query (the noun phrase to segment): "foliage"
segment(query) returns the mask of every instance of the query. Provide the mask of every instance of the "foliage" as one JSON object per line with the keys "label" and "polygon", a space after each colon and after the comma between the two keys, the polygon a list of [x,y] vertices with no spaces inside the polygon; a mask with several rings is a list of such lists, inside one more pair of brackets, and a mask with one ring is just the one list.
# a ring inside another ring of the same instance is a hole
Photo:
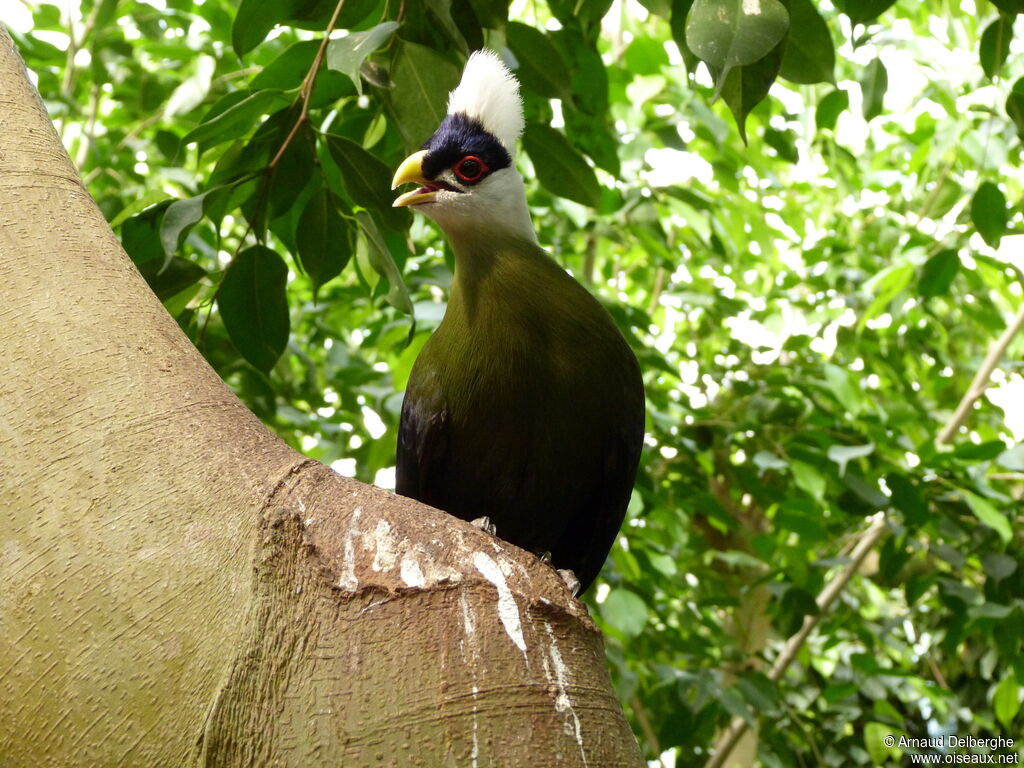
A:
{"label": "foliage", "polygon": [[[84,1],[74,19],[42,3],[16,38],[59,129],[94,195],[153,289],[214,367],[269,426],[303,452],[367,481],[389,484],[401,392],[418,350],[440,318],[453,264],[435,228],[391,207],[390,172],[435,128],[467,52],[485,44],[512,52],[523,85],[528,123],[521,159],[541,243],[603,299],[634,345],[646,373],[649,413],[647,448],[625,532],[591,604],[604,630],[616,687],[650,758],[699,765],[732,715],[759,725],[758,757],[767,766],[897,764],[899,752],[884,745],[886,734],[1005,736],[1021,732],[1024,620],[1021,520],[1024,456],[996,395],[980,400],[949,447],[934,443],[993,340],[1021,307],[1021,139],[1024,134],[1024,63],[1012,53],[1020,2],[939,2],[763,0],[756,14],[738,0],[549,0],[548,5],[479,0],[408,2],[295,3],[288,0],[154,0]],[[777,684],[766,673],[874,513],[885,513],[891,534]],[[1023,342],[1016,340],[1000,373],[1003,391],[1020,393]]]}

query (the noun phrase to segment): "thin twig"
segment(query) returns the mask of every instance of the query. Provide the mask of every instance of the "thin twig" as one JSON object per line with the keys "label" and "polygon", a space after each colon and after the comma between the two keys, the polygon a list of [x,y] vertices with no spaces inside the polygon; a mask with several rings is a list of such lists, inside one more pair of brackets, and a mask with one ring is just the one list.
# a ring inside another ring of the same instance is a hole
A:
{"label": "thin twig", "polygon": [[987,388],[991,375],[1014,337],[1024,328],[1024,305],[1003,333],[993,344],[971,383],[952,416],[944,426],[936,438],[936,443],[940,445],[949,443],[958,430],[966,421],[973,405],[984,393]]}
{"label": "thin twig", "polygon": [[301,100],[302,108],[298,118],[276,154],[267,167],[271,169],[275,168],[302,125],[307,121],[310,98],[315,80],[327,46],[329,42],[345,0],[339,0],[325,31],[323,39],[310,68],[306,75],[300,88],[297,100]]}
{"label": "thin twig", "polygon": [[[884,513],[877,513],[872,519],[871,525],[860,535],[850,556],[850,560],[840,574],[827,584],[816,600],[818,611],[814,616],[806,616],[800,630],[788,639],[768,675],[773,682],[779,682],[812,632],[885,533],[887,529]],[[742,717],[734,717],[726,730],[722,732],[714,748],[713,754],[704,768],[721,768],[731,752],[750,725]]]}
{"label": "thin twig", "polygon": [[654,754],[660,755],[662,751],[656,734],[639,697],[633,697],[630,702],[630,705],[633,710],[648,745]]}

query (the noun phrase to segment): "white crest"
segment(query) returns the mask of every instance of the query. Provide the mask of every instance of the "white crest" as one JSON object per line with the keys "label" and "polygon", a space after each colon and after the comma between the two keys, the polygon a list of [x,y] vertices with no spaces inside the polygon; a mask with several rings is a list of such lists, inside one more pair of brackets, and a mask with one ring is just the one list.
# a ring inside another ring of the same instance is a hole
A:
{"label": "white crest", "polygon": [[514,155],[516,142],[522,132],[524,125],[518,81],[495,52],[488,50],[478,50],[471,54],[458,87],[450,93],[448,104],[448,114],[461,112],[477,120],[502,143],[510,155]]}

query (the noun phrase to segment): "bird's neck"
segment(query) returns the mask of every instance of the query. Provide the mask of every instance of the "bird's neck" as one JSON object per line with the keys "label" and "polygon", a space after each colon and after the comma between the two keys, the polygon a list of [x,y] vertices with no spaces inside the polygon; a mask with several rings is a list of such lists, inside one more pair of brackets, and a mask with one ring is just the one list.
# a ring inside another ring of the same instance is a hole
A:
{"label": "bird's neck", "polygon": [[493,232],[464,239],[450,238],[455,256],[455,274],[449,301],[449,311],[460,315],[471,326],[482,328],[488,324],[488,319],[503,322],[508,319],[505,315],[514,307],[533,307],[535,295],[545,284],[536,278],[551,269],[558,269],[538,244],[534,233],[531,228],[528,233]]}

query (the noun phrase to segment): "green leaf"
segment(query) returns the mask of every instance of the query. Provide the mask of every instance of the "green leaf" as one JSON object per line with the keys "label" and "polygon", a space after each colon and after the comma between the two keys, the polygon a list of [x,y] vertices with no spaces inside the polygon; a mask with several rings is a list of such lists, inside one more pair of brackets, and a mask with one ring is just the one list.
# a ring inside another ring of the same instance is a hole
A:
{"label": "green leaf", "polygon": [[864,740],[865,746],[874,764],[879,766],[889,764],[889,760],[899,761],[903,751],[894,746],[890,747],[889,743],[895,744],[894,740],[898,740],[900,734],[896,732],[888,725],[877,722],[868,722],[864,727]]}
{"label": "green leaf", "polygon": [[924,265],[918,286],[921,297],[930,298],[947,293],[954,279],[960,270],[961,262],[956,249],[946,249],[932,256]]}
{"label": "green leaf", "polygon": [[849,95],[845,90],[837,89],[827,94],[818,104],[815,114],[815,124],[819,130],[834,130],[839,114],[849,108]]}
{"label": "green leaf", "polygon": [[192,261],[178,257],[174,257],[168,261],[157,259],[149,260],[138,267],[140,272],[159,299],[164,302],[193,285],[201,279],[206,276],[206,271]]}
{"label": "green leaf", "polygon": [[638,595],[630,590],[619,588],[614,588],[608,594],[605,600],[600,606],[601,614],[606,621],[617,629],[628,638],[639,636],[647,625],[649,610],[643,599]]}
{"label": "green leaf", "polygon": [[389,108],[408,148],[418,147],[433,134],[446,115],[448,93],[458,84],[460,73],[456,66],[433,50],[414,43],[402,42],[397,48],[391,67],[390,74],[393,85],[386,97]]}
{"label": "green leaf", "polygon": [[510,22],[506,31],[509,46],[517,59],[519,65],[515,73],[525,88],[545,98],[567,99],[571,97],[569,86],[571,75],[561,55],[552,42],[543,32],[531,26],[517,22]]}
{"label": "green leaf", "polygon": [[338,210],[342,203],[327,189],[321,188],[308,201],[299,220],[296,236],[296,246],[301,265],[312,282],[315,302],[320,287],[338,275],[352,256],[352,244],[349,226]]}
{"label": "green leaf", "polygon": [[890,490],[892,504],[903,513],[909,525],[916,526],[925,523],[929,517],[928,505],[917,486],[904,475],[892,472],[886,475],[886,483]]}
{"label": "green leaf", "polygon": [[861,87],[863,96],[862,111],[865,120],[869,121],[881,114],[884,103],[884,98],[888,85],[888,73],[880,58],[875,58],[866,67],[859,82]]}
{"label": "green leaf", "polygon": [[783,40],[789,27],[789,15],[780,0],[762,0],[754,4],[740,0],[695,0],[688,14],[686,24],[686,38],[689,48],[708,64],[724,74],[734,67],[751,64],[763,58]]}
{"label": "green leaf", "polygon": [[160,237],[160,228],[165,212],[173,201],[165,200],[125,220],[121,225],[121,236],[122,246],[136,265],[140,265],[152,259],[160,259],[161,264],[166,261],[167,255],[163,248]]}
{"label": "green leaf", "polygon": [[785,469],[789,463],[768,451],[762,450],[753,455],[753,460],[756,466],[763,470],[774,469]]}
{"label": "green leaf", "polygon": [[673,0],[670,23],[672,37],[680,51],[688,71],[693,72],[700,59],[691,51],[686,41],[686,21],[693,4],[694,0]]}
{"label": "green leaf", "polygon": [[196,143],[203,149],[244,136],[256,127],[259,117],[287,105],[289,101],[288,97],[279,90],[268,89],[253,93],[206,122],[202,123],[187,134],[182,140],[183,144]]}
{"label": "green leaf", "polygon": [[967,616],[972,619],[993,619],[998,621],[1008,618],[1014,610],[1010,606],[988,602],[968,608],[967,612]]}
{"label": "green leaf", "polygon": [[997,459],[997,463],[1002,467],[1011,471],[1020,472],[1024,472],[1024,441],[1011,448],[1003,452]]}
{"label": "green leaf", "polygon": [[[607,119],[609,92],[608,71],[598,51],[588,48],[576,30],[562,29],[552,34],[552,39],[567,63],[571,72],[572,106],[590,116],[603,120]],[[570,106],[563,103],[563,112]],[[664,58],[667,64],[667,53]]]}
{"label": "green leaf", "polygon": [[328,43],[326,59],[328,67],[343,73],[351,79],[360,95],[362,94],[362,79],[359,74],[360,68],[367,57],[383,45],[401,25],[397,22],[389,21],[362,32],[353,32],[343,38],[333,39]]}
{"label": "green leaf", "polygon": [[789,7],[790,24],[781,66],[780,76],[794,83],[807,84],[822,82],[834,83],[835,51],[829,28],[811,0],[790,0]]}
{"label": "green leaf", "polygon": [[276,25],[291,16],[295,0],[241,0],[232,27],[232,44],[237,56],[241,57],[257,46]]}
{"label": "green leaf", "polygon": [[745,66],[731,68],[724,79],[716,73],[716,80],[720,85],[720,94],[734,116],[742,139],[746,144],[746,119],[749,114],[766,96],[779,71],[782,58],[782,46],[779,46],[757,62]]}
{"label": "green leaf", "polygon": [[979,57],[983,71],[988,78],[993,79],[998,75],[1008,56],[1013,35],[1013,18],[1001,14],[997,19],[987,26],[982,35],[979,50]]}
{"label": "green leaf", "polygon": [[1017,14],[1024,13],[1024,0],[990,0],[995,6],[1003,12],[1009,14]]}
{"label": "green leaf", "polygon": [[988,500],[966,490],[961,489],[961,494],[972,512],[980,522],[996,531],[1005,545],[1012,540],[1012,532],[1010,524],[1006,516],[995,508]]}
{"label": "green leaf", "polygon": [[252,91],[271,89],[286,91],[298,88],[305,79],[321,45],[320,40],[307,40],[294,43],[265,66],[252,80],[248,85]]}
{"label": "green leaf", "polygon": [[625,52],[625,61],[627,69],[634,75],[652,75],[660,73],[663,66],[667,66],[669,62],[667,54],[663,45],[659,40],[654,37],[638,36],[630,43]]}
{"label": "green leaf", "polygon": [[846,410],[850,415],[859,415],[863,408],[863,402],[861,392],[853,381],[849,372],[845,369],[830,363],[826,363],[824,369],[826,382],[831,393]]}
{"label": "green leaf", "polygon": [[[369,260],[375,271],[388,280],[387,302],[396,309],[411,316],[415,313],[413,305],[400,271],[384,241],[376,224],[368,211],[361,210],[356,212],[356,217],[367,243]],[[415,331],[415,320],[409,335],[410,340]]]}
{"label": "green leaf", "polygon": [[994,248],[998,246],[1006,229],[1008,219],[1005,196],[995,183],[988,181],[981,184],[972,199],[970,210],[970,214],[973,225],[988,245]]}
{"label": "green leaf", "polygon": [[814,466],[793,459],[790,464],[795,483],[811,497],[819,502],[823,500],[826,484],[825,480]]}
{"label": "green leaf", "polygon": [[875,296],[871,303],[863,313],[858,324],[858,329],[863,330],[868,321],[882,314],[889,306],[895,298],[909,286],[915,275],[915,270],[912,264],[908,262],[892,264],[884,268],[865,283],[864,287],[866,291],[875,291]]}
{"label": "green leaf", "polygon": [[875,449],[875,443],[869,443],[865,445],[836,445],[830,446],[827,452],[828,458],[838,464],[838,471],[841,478],[845,473],[848,462],[852,460],[865,457],[873,453]]}
{"label": "green leaf", "polygon": [[1019,688],[1014,673],[1008,672],[996,687],[993,694],[993,707],[996,717],[1003,726],[1008,729],[1020,710],[1020,701]]}
{"label": "green leaf", "polygon": [[953,455],[958,458],[974,462],[979,461],[987,461],[995,458],[1004,452],[1005,448],[1005,443],[1001,440],[994,440],[981,443],[965,442],[956,446],[953,451]]}
{"label": "green leaf", "polygon": [[563,117],[565,121],[565,131],[572,144],[590,156],[597,166],[617,177],[621,171],[618,154],[619,141],[613,130],[603,121],[566,105],[563,109]]}
{"label": "green leaf", "polygon": [[[166,193],[161,190],[151,190],[142,197],[128,203],[109,223],[110,229],[115,229],[127,220],[136,216],[149,207],[166,200]],[[166,201],[169,205],[173,201]]]}
{"label": "green leaf", "polygon": [[224,325],[233,344],[248,362],[262,372],[268,373],[275,364],[286,347],[290,331],[290,324],[286,290],[288,267],[277,253],[263,245],[255,245],[239,253],[232,261],[225,272],[218,289],[217,303]]}
{"label": "green leaf", "polygon": [[1018,565],[1015,559],[1003,553],[992,552],[982,556],[981,561],[985,572],[987,576],[995,581],[1001,581],[1016,572]]}
{"label": "green leaf", "polygon": [[576,151],[562,134],[549,126],[535,123],[528,123],[523,138],[523,145],[532,162],[539,181],[549,192],[592,207],[597,207],[601,200],[601,189],[594,171]]}
{"label": "green leaf", "polygon": [[1014,82],[1006,103],[1006,110],[1007,114],[1016,126],[1018,138],[1024,139],[1024,78],[1020,78]]}
{"label": "green leaf", "polygon": [[894,4],[896,0],[837,0],[837,6],[842,12],[846,13],[854,24],[864,24],[875,19]]}
{"label": "green leaf", "polygon": [[351,198],[356,204],[373,210],[380,215],[387,225],[394,229],[401,229],[408,225],[408,211],[403,208],[394,208],[392,204],[394,196],[390,189],[391,172],[382,162],[355,142],[343,137],[328,133],[325,137],[330,155],[340,170],[345,188]]}
{"label": "green leaf", "polygon": [[208,190],[194,197],[175,201],[168,206],[161,221],[159,236],[165,256],[169,257],[178,250],[184,238],[195,224],[201,220],[204,214],[204,205],[209,195],[224,189],[223,185]]}

